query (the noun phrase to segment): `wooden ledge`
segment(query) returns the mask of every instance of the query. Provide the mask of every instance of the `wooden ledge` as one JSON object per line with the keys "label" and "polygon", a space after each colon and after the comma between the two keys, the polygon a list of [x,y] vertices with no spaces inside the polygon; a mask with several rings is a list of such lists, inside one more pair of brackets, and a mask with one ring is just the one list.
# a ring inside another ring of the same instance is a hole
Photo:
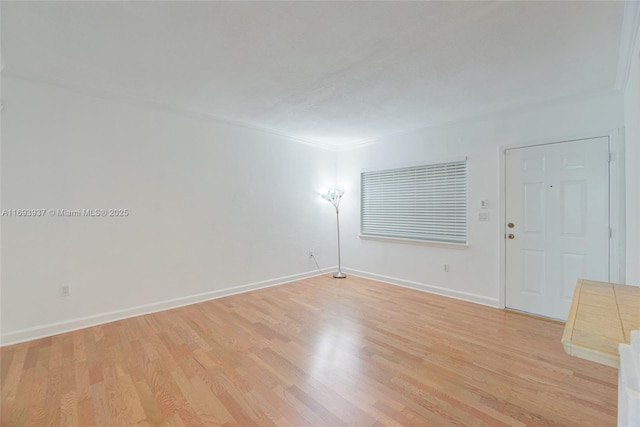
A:
{"label": "wooden ledge", "polygon": [[640,329],[640,287],[579,279],[577,283],[569,316],[565,325],[562,342],[566,353],[578,357],[617,368],[619,367],[618,344],[623,343],[629,344],[631,331]]}

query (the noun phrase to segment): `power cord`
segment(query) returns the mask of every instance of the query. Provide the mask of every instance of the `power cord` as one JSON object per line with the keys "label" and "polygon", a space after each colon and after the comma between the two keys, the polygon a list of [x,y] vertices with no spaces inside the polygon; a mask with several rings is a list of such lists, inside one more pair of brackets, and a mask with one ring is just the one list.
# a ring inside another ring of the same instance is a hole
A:
{"label": "power cord", "polygon": [[331,273],[323,273],[319,266],[317,261],[313,252],[310,252],[310,256],[314,261],[316,265],[317,269],[320,274],[320,275],[324,275],[328,277],[331,277]]}
{"label": "power cord", "polygon": [[322,272],[319,266],[314,254],[312,253],[311,252],[310,256],[314,261],[319,272],[322,274]]}

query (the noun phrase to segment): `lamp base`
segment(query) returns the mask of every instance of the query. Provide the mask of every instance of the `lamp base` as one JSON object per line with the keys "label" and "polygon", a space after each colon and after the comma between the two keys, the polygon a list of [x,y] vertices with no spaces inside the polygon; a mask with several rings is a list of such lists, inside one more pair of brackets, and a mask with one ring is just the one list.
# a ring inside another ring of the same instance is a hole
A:
{"label": "lamp base", "polygon": [[333,275],[333,278],[342,279],[347,277],[346,274],[342,273],[343,272],[339,271]]}

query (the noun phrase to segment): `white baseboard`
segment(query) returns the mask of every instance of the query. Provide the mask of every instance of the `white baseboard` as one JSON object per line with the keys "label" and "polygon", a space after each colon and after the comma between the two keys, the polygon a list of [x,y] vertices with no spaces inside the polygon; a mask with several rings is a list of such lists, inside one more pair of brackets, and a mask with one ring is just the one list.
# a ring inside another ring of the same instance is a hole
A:
{"label": "white baseboard", "polygon": [[[337,267],[330,267],[315,271],[302,273],[204,293],[113,311],[85,317],[18,330],[0,335],[0,346],[5,346],[33,340],[125,319],[138,316],[176,308],[233,295],[284,284],[333,272]],[[499,299],[439,287],[430,285],[348,268],[341,268],[345,273],[382,282],[444,296],[497,308],[499,307]]]}
{"label": "white baseboard", "polygon": [[176,308],[233,295],[284,284],[332,272],[336,267],[332,267],[315,271],[307,272],[229,288],[202,293],[114,311],[102,313],[95,315],[13,331],[0,335],[0,346],[5,346],[55,335],[138,316]]}
{"label": "white baseboard", "polygon": [[422,291],[434,294],[483,305],[495,308],[499,308],[499,298],[490,298],[485,296],[459,291],[426,284],[368,272],[347,268],[341,268],[346,273],[360,277],[379,281],[394,285]]}

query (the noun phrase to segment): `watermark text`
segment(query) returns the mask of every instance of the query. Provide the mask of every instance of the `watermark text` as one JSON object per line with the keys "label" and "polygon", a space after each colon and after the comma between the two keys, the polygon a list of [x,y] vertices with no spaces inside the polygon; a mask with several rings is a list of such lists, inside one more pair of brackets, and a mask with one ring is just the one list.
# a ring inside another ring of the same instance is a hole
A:
{"label": "watermark text", "polygon": [[116,208],[118,209],[110,208],[106,209],[102,208],[84,208],[80,209],[48,208],[23,208],[19,209],[2,209],[0,213],[0,217],[19,217],[17,218],[28,217],[128,217],[130,213],[129,209]]}

